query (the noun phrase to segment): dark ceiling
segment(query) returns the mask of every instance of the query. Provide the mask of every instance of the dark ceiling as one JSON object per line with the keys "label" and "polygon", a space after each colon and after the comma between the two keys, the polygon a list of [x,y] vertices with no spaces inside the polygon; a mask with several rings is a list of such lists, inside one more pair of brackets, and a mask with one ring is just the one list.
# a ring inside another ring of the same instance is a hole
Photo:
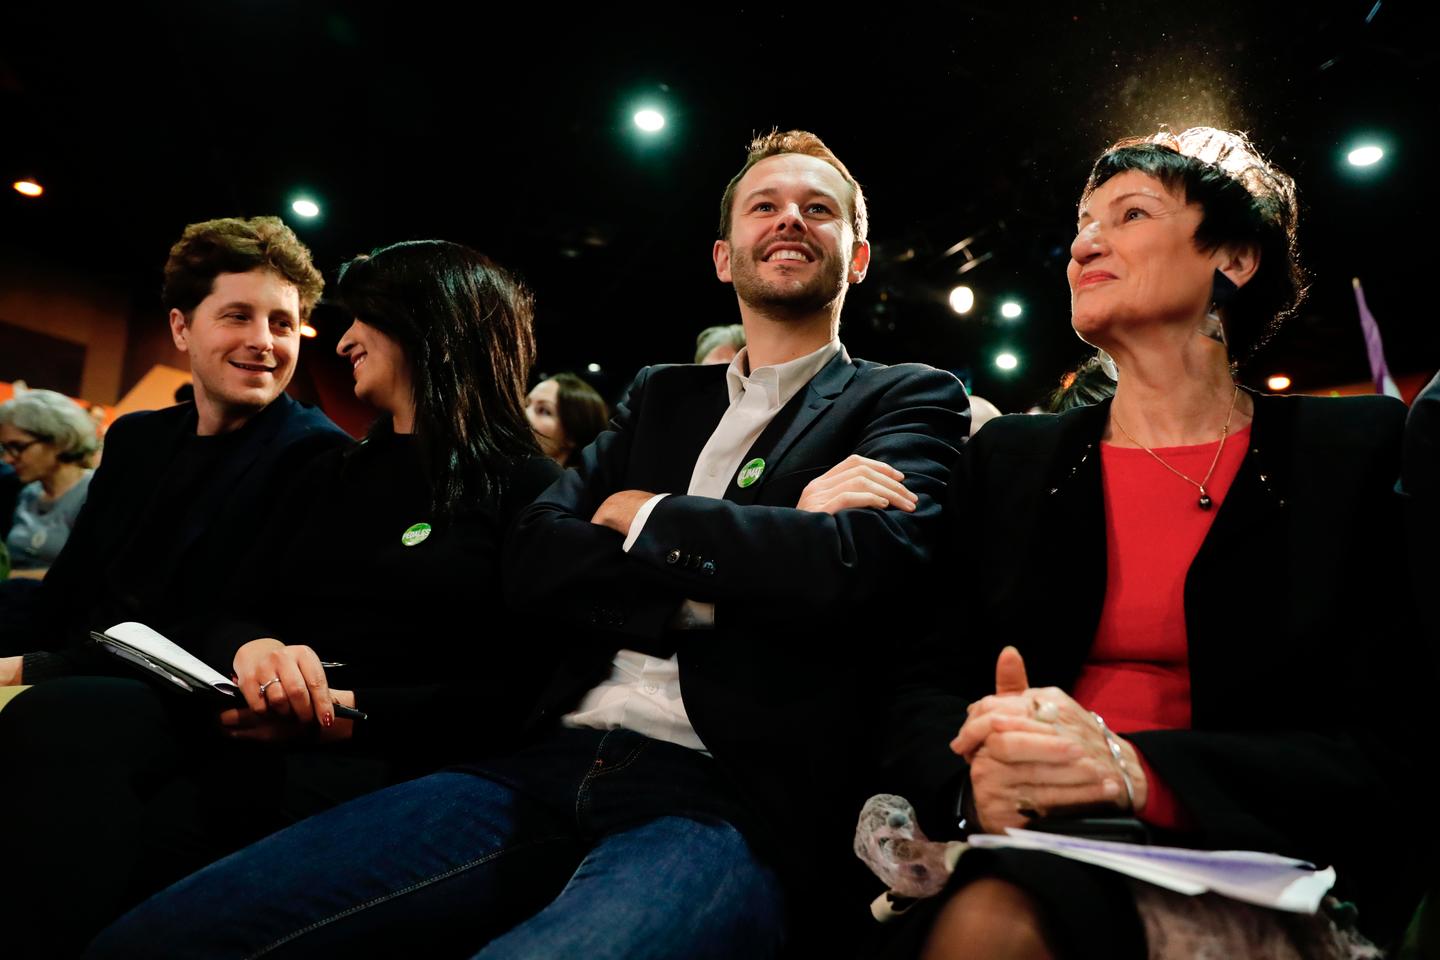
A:
{"label": "dark ceiling", "polygon": [[[1115,137],[1204,123],[1244,130],[1301,184],[1302,244],[1315,278],[1308,306],[1246,371],[1250,382],[1283,368],[1303,390],[1369,378],[1349,279],[1361,276],[1397,374],[1440,367],[1440,339],[1414,281],[1433,267],[1424,238],[1437,225],[1435,191],[1420,169],[1436,152],[1437,43],[1430,16],[1393,0],[1326,4],[956,3],[940,15],[892,5],[846,14],[840,5],[660,8],[577,15],[550,4],[500,16],[484,3],[463,12],[420,0],[390,4],[218,0],[120,8],[54,3],[7,11],[0,47],[3,182],[32,174],[48,187],[43,199],[0,196],[0,252],[114,278],[132,289],[138,312],[159,311],[157,291],[165,251],[186,222],[218,216],[281,213],[311,245],[327,273],[349,256],[396,240],[435,236],[472,244],[522,273],[537,292],[543,369],[602,367],[599,383],[612,396],[642,363],[686,359],[700,327],[736,320],[733,293],[715,280],[709,256],[719,195],[753,131],[802,126],[822,135],[867,188],[876,264],[847,302],[843,336],[852,353],[881,361],[922,360],[956,371],[1006,410],[1029,405],[1086,353],[1068,328],[1065,277],[1077,195],[1091,159]],[[982,261],[964,275],[980,296],[975,312],[961,319],[945,303],[967,254],[946,252],[963,239]],[[1366,135],[1383,138],[1388,158],[1362,175],[1344,165],[1344,152]],[[656,138],[641,137],[629,118],[640,103],[661,105],[670,123]],[[323,217],[307,223],[289,212],[289,200],[304,190],[324,205]],[[1020,355],[1020,369],[1002,374],[991,361],[1002,347]],[[1001,297],[1025,304],[1018,322],[999,317]],[[335,339],[339,318],[320,315],[323,339]]]}

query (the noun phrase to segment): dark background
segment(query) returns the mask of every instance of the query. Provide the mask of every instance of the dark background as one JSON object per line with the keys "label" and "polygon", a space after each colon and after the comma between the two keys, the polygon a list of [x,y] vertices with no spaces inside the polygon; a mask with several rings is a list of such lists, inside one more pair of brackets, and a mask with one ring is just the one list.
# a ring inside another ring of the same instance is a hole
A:
{"label": "dark background", "polygon": [[[852,354],[883,361],[920,359],[953,370],[1007,411],[1028,407],[1087,353],[1069,329],[1065,271],[1079,190],[1092,159],[1114,138],[1203,123],[1243,130],[1300,184],[1302,245],[1315,280],[1305,309],[1242,374],[1252,384],[1281,369],[1304,391],[1369,379],[1350,280],[1361,276],[1397,375],[1440,367],[1440,344],[1418,281],[1434,273],[1436,119],[1436,30],[1420,4],[967,3],[853,9],[827,4],[609,9],[579,16],[543,4],[447,6],[426,2],[383,4],[218,0],[209,3],[94,6],[50,3],[7,10],[0,32],[0,258],[124,286],[139,321],[162,324],[158,274],[184,223],[219,216],[281,214],[311,246],[328,276],[343,259],[396,240],[436,236],[471,244],[520,272],[537,292],[542,370],[602,368],[592,379],[612,398],[642,363],[688,359],[700,327],[738,321],[731,289],[715,281],[710,256],[720,194],[754,132],[799,126],[820,133],[863,183],[870,201],[875,259],[869,279],[849,294],[841,333]],[[973,314],[958,318],[945,303],[966,255],[945,252],[964,239],[981,262],[963,276],[979,295]],[[305,363],[321,362],[347,321],[320,310]],[[1345,152],[1369,135],[1388,147],[1385,161],[1363,172],[1344,164]],[[670,122],[658,137],[640,135],[630,117],[642,105],[658,105]],[[302,191],[322,204],[322,217],[305,222],[288,208]],[[45,197],[26,201],[7,186],[27,174],[46,185]],[[1020,356],[1020,369],[1006,375],[991,362],[1002,347]],[[999,317],[1003,297],[1024,303],[1018,322]]]}

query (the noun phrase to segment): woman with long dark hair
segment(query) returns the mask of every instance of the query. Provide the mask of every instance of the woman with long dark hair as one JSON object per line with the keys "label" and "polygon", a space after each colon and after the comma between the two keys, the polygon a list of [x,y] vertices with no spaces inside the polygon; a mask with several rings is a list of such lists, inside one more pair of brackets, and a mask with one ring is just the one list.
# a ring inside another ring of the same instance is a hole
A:
{"label": "woman with long dark hair", "polygon": [[[500,597],[499,548],[509,517],[551,482],[559,471],[539,453],[526,417],[524,387],[534,353],[531,295],[516,279],[482,255],[452,242],[416,241],[389,246],[342,267],[334,297],[354,319],[337,349],[351,364],[355,394],[383,414],[354,449],[319,458],[299,480],[278,524],[292,539],[283,567],[298,576],[298,587],[268,615],[226,623],[212,632],[208,657],[218,663],[228,655],[248,707],[221,715],[232,737],[260,739],[295,736],[314,723],[322,740],[351,738],[377,752],[392,773],[431,768],[488,736],[502,737],[521,721],[530,691],[519,680],[477,703],[461,692],[514,657],[514,644],[498,642],[512,627]],[[335,717],[334,702],[366,712],[364,721]],[[534,665],[534,651],[526,647],[526,664]]]}

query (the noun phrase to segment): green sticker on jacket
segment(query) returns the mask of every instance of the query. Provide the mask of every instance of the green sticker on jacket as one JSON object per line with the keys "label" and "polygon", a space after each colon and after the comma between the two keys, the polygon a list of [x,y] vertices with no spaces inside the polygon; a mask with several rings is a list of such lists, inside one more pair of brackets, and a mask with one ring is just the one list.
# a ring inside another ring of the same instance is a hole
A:
{"label": "green sticker on jacket", "polygon": [[765,460],[757,457],[745,464],[738,473],[737,481],[739,488],[747,488],[759,480],[765,468]]}
{"label": "green sticker on jacket", "polygon": [[402,544],[407,547],[415,546],[425,541],[430,535],[432,531],[431,525],[422,522],[411,525],[402,535]]}

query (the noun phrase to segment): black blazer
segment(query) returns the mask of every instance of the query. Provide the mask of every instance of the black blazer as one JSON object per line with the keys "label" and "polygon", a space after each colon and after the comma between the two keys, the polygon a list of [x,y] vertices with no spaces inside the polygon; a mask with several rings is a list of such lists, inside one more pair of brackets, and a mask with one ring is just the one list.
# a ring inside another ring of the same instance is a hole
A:
{"label": "black blazer", "polygon": [[[1185,602],[1192,688],[1192,730],[1141,732],[1130,736],[1157,774],[1174,789],[1195,823],[1195,834],[1170,839],[1200,846],[1271,850],[1338,867],[1341,895],[1359,898],[1366,926],[1385,931],[1408,916],[1424,850],[1397,831],[1431,832],[1426,814],[1415,815],[1415,766],[1425,755],[1415,738],[1433,727],[1423,714],[1434,693],[1435,664],[1413,625],[1395,485],[1405,407],[1384,397],[1328,398],[1256,396],[1250,449],[1186,577]],[[963,451],[947,520],[970,562],[950,575],[957,610],[944,630],[930,638],[892,705],[888,776],[880,785],[914,799],[929,831],[952,836],[955,794],[965,766],[946,746],[964,721],[966,704],[993,691],[994,658],[1007,642],[1022,650],[1032,686],[1072,688],[1091,647],[1106,589],[1106,537],[1099,444],[1110,411],[1109,401],[1056,416],[1004,417],[987,424]]]}
{"label": "black blazer", "polygon": [[[914,587],[926,574],[941,542],[941,505],[952,462],[968,431],[968,400],[954,376],[922,365],[885,366],[851,359],[843,349],[781,410],[743,459],[764,458],[766,466],[758,482],[742,490],[732,478],[724,499],[686,496],[694,464],[729,404],[724,366],[657,366],[641,370],[608,430],[583,452],[579,472],[569,472],[521,515],[509,546],[508,593],[521,606],[550,611],[573,622],[564,663],[543,699],[536,721],[553,722],[576,705],[585,692],[607,677],[617,648],[644,649],[666,635],[666,623],[686,598],[715,603],[715,630],[667,636],[676,645],[685,704],[694,728],[789,866],[811,871],[848,854],[859,796],[874,697],[865,680],[886,665],[892,642],[914,630],[927,596]],[[855,452],[901,469],[920,502],[916,511],[856,509],[833,515],[794,510],[804,485]],[[588,522],[608,494],[629,489],[666,492],[628,555],[621,534]]]}
{"label": "black blazer", "polygon": [[[90,629],[103,629],[116,614],[146,621],[163,632],[196,616],[211,616],[249,546],[295,470],[320,452],[346,444],[349,438],[320,411],[282,395],[244,426],[236,444],[201,489],[185,492],[185,502],[169,512],[166,504],[151,504],[185,438],[195,433],[196,419],[193,403],[127,415],[116,421],[107,434],[104,455],[68,541],[48,573],[39,592],[41,615],[35,627],[36,641],[46,647],[83,645]],[[187,590],[170,589],[170,581],[150,585],[149,595],[165,597],[161,605],[128,604],[110,591],[118,575],[133,576],[133,571],[116,570],[117,559],[135,539],[174,521],[185,523],[176,535],[169,570],[186,573]]]}

